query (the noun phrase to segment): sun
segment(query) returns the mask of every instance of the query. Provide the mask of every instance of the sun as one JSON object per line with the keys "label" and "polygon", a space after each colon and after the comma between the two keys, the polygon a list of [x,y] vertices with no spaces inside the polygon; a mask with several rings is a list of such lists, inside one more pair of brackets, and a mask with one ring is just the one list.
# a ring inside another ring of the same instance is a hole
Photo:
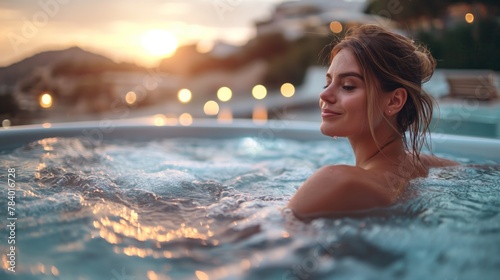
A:
{"label": "sun", "polygon": [[147,52],[152,56],[159,57],[168,57],[172,56],[175,52],[178,46],[178,41],[176,37],[170,32],[165,30],[158,29],[154,29],[146,32],[142,37],[141,41],[142,45]]}

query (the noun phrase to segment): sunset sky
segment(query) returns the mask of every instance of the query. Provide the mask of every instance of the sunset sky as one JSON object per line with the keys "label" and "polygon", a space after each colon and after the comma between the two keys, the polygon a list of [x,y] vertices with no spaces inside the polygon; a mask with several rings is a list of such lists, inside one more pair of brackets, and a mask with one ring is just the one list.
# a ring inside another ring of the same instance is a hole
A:
{"label": "sunset sky", "polygon": [[254,35],[254,20],[265,19],[271,14],[276,3],[283,2],[283,0],[147,0],[140,1],[126,0],[5,0],[0,3],[0,54],[0,66],[8,65],[40,51],[62,49],[73,46],[78,46],[87,50],[103,54],[117,61],[127,61],[151,67],[161,58],[167,56],[175,49],[175,45],[181,45],[201,41],[208,45],[217,39],[236,44],[243,44]]}

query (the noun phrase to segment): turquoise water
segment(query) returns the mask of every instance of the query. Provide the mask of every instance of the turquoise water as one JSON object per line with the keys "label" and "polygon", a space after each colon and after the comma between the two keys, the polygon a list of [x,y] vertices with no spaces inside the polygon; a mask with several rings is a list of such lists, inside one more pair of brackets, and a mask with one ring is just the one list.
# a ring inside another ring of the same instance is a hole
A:
{"label": "turquoise water", "polygon": [[303,142],[281,139],[242,138],[222,140],[178,139],[144,142],[117,141],[95,146],[75,138],[50,138],[31,143],[17,149],[0,153],[2,190],[0,214],[4,226],[7,215],[7,170],[15,167],[16,183],[16,273],[9,272],[6,254],[9,253],[8,230],[2,231],[0,246],[2,261],[0,279],[331,279],[496,279],[500,273],[500,162],[473,161],[444,155],[462,162],[464,166],[432,170],[429,177],[413,181],[404,199],[391,207],[304,223],[296,220],[283,208],[302,182],[321,165],[354,162],[347,141],[333,140]]}

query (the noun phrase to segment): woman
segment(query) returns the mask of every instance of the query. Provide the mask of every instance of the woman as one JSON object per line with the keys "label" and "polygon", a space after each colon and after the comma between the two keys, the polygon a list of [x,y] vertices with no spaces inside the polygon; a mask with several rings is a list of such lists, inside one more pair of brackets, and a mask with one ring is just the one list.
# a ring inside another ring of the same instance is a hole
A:
{"label": "woman", "polygon": [[287,205],[296,216],[304,218],[323,216],[336,212],[359,210],[389,205],[397,200],[412,178],[427,176],[429,168],[453,165],[458,163],[433,156],[419,154],[425,141],[432,115],[432,97],[422,90],[421,85],[430,79],[437,63],[425,48],[416,46],[412,40],[377,26],[365,25],[354,30],[335,46],[331,53],[331,63],[326,76],[326,84],[319,101],[322,112],[321,133],[333,137],[347,137],[353,149],[356,160],[355,166],[335,165],[322,167],[307,179]]}

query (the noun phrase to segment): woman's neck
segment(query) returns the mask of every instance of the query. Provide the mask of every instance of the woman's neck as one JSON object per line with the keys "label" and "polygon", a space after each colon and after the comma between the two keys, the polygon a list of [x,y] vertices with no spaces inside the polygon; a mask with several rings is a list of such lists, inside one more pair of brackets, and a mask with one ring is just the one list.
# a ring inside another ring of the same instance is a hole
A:
{"label": "woman's neck", "polygon": [[358,166],[367,169],[372,165],[370,164],[377,161],[375,160],[382,156],[387,158],[391,158],[395,160],[398,158],[400,153],[404,153],[404,148],[403,141],[400,135],[394,134],[386,137],[380,137],[377,139],[383,139],[378,144],[370,137],[366,137],[362,140],[357,141],[353,139],[349,139],[355,155],[356,161],[356,166]]}

